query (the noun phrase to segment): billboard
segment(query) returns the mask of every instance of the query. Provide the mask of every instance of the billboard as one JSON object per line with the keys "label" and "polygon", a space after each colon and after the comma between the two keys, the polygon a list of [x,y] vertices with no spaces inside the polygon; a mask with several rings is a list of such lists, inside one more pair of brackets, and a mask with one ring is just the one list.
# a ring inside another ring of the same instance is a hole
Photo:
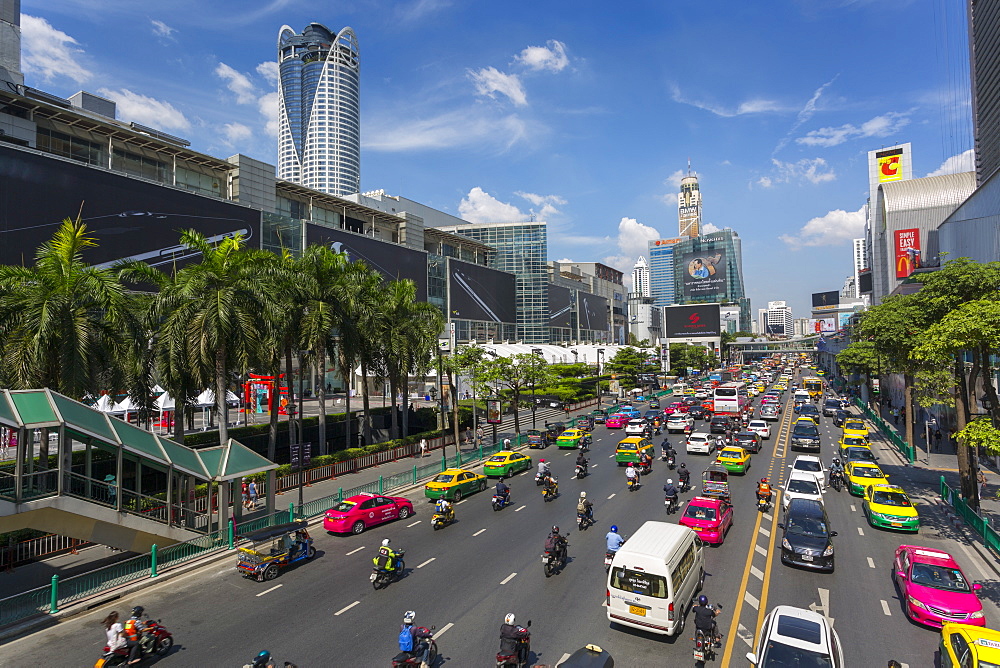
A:
{"label": "billboard", "polygon": [[837,290],[812,294],[812,310],[823,310],[834,309],[839,306],[840,294]]}
{"label": "billboard", "polygon": [[842,312],[838,314],[838,330],[844,330],[848,328],[850,319],[853,315],[853,312]]}
{"label": "billboard", "polygon": [[873,292],[873,278],[870,270],[866,269],[858,273],[858,284],[859,294],[869,294]]}
{"label": "billboard", "polygon": [[911,228],[893,231],[895,258],[896,279],[908,277],[921,266],[920,230],[916,228]]}
{"label": "billboard", "polygon": [[449,276],[449,305],[451,317],[472,320],[509,323],[516,323],[516,280],[514,275],[484,266],[448,258]]}
{"label": "billboard", "polygon": [[815,333],[832,333],[837,331],[837,319],[832,317],[815,320]]}
{"label": "billboard", "polygon": [[721,329],[720,306],[716,304],[706,304],[704,305],[672,306],[663,308],[666,323],[663,329],[666,338],[721,337]]}
{"label": "billboard", "polygon": [[83,251],[84,262],[99,266],[109,266],[121,259],[141,260],[164,271],[198,258],[200,254],[178,245],[180,230],[194,229],[214,242],[239,234],[259,249],[260,212],[237,204],[139,180],[76,163],[43,156],[0,145],[0,264],[25,265],[33,263],[37,248],[49,240],[63,219],[81,217],[98,244]]}
{"label": "billboard", "polygon": [[726,255],[723,250],[715,250],[708,253],[688,253],[681,256],[680,262],[683,269],[682,282],[683,295],[688,298],[693,298],[726,294],[728,289]]}
{"label": "billboard", "polygon": [[607,299],[590,293],[578,292],[577,297],[580,329],[607,332],[610,328],[608,316],[609,305]]}
{"label": "billboard", "polygon": [[319,244],[328,245],[336,251],[346,251],[351,262],[360,260],[383,275],[387,281],[399,279],[412,279],[416,285],[417,297],[419,301],[427,301],[427,253],[359,234],[355,234],[338,228],[331,228],[311,223],[306,223],[306,245]]}
{"label": "billboard", "polygon": [[573,325],[573,293],[569,288],[550,284],[548,288],[549,327],[571,328]]}
{"label": "billboard", "polygon": [[876,152],[876,162],[878,170],[878,179],[879,183],[891,182],[903,179],[903,147]]}

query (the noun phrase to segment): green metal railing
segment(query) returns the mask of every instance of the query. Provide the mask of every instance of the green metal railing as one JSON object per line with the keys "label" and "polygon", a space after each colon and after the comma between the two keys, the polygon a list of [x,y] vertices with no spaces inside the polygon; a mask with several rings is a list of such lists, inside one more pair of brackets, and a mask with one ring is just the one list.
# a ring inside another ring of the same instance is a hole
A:
{"label": "green metal railing", "polygon": [[228,540],[228,532],[216,531],[197,538],[163,548],[158,550],[158,569],[161,570],[186,561],[211,551],[227,546]]}
{"label": "green metal railing", "polygon": [[970,507],[957,491],[948,486],[944,476],[940,476],[940,492],[942,500],[953,508],[956,512],[983,540],[985,545],[995,554],[1000,555],[1000,535],[990,524],[988,519],[983,517]]}
{"label": "green metal railing", "polygon": [[855,398],[855,404],[862,412],[876,427],[880,431],[885,435],[887,439],[907,460],[911,464],[916,461],[916,448],[905,441],[898,432],[893,427],[883,420],[881,416],[859,398]]}
{"label": "green metal railing", "polygon": [[31,616],[48,612],[50,610],[51,586],[44,586],[9,597],[0,599],[0,626],[10,624]]}
{"label": "green metal railing", "polygon": [[55,590],[54,597],[57,602],[57,607],[62,607],[74,601],[85,598],[95,593],[139,579],[151,577],[151,554],[143,554],[93,571],[53,582]]}

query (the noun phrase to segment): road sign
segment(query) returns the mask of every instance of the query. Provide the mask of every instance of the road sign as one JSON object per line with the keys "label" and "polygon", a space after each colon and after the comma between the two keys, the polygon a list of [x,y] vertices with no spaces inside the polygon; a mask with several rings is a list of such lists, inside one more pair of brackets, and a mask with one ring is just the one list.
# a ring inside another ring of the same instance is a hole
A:
{"label": "road sign", "polygon": [[290,463],[293,468],[300,468],[300,462],[303,469],[311,464],[311,441],[304,443],[296,443],[290,444]]}

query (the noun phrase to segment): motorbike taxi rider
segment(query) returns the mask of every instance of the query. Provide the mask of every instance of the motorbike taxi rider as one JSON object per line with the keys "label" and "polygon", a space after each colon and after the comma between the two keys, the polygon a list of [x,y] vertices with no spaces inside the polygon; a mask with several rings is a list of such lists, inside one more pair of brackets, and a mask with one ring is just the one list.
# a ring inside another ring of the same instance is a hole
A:
{"label": "motorbike taxi rider", "polygon": [[587,520],[593,521],[593,504],[586,497],[586,491],[581,491],[577,507],[578,514],[582,514]]}
{"label": "motorbike taxi rider", "polygon": [[400,637],[405,639],[404,632],[406,632],[410,635],[409,650],[404,649],[402,640],[400,643],[400,650],[409,654],[415,657],[419,656],[421,660],[421,666],[428,666],[430,645],[426,640],[433,637],[432,633],[425,629],[420,629],[414,626],[415,611],[406,611],[404,614],[403,623],[400,629]]}
{"label": "motorbike taxi rider", "polygon": [[586,473],[588,467],[589,461],[581,451],[576,460],[576,466],[582,466]]}
{"label": "motorbike taxi rider", "polygon": [[544,491],[550,495],[555,494],[558,488],[558,484],[556,479],[550,473],[546,473],[544,478],[543,485]]}
{"label": "motorbike taxi rider", "polygon": [[510,504],[510,489],[501,479],[497,483],[495,487],[495,495],[502,498],[505,505]]}
{"label": "motorbike taxi rider", "polygon": [[670,443],[668,439],[664,439],[661,445],[662,453],[664,458],[672,456],[676,457],[676,451]]}
{"label": "motorbike taxi rider", "polygon": [[519,641],[530,636],[530,634],[527,629],[516,624],[516,619],[514,613],[510,613],[505,616],[504,623],[501,627],[500,632],[500,654],[504,656],[516,656],[520,650]]}
{"label": "motorbike taxi rider", "polygon": [[772,490],[767,477],[761,479],[757,485],[756,493],[757,499],[762,499],[769,503],[770,503],[772,495]]}
{"label": "motorbike taxi rider", "polygon": [[124,624],[123,630],[129,652],[128,657],[128,665],[139,663],[141,660],[141,650],[139,642],[141,638],[141,634],[145,626],[141,619],[144,613],[144,608],[140,606],[135,606],[131,612],[131,616]]}
{"label": "motorbike taxi rider", "polygon": [[550,467],[549,463],[544,459],[540,459],[538,465],[538,473],[544,478],[550,474]]}
{"label": "motorbike taxi rider", "polygon": [[671,512],[672,507],[675,507],[678,501],[679,493],[672,479],[668,479],[663,488],[668,505],[668,512]]}
{"label": "motorbike taxi rider", "polygon": [[436,504],[435,509],[437,513],[443,515],[447,521],[452,522],[455,518],[453,505],[445,498],[440,498]]}
{"label": "motorbike taxi rider", "polygon": [[618,528],[617,525],[612,525],[608,534],[606,534],[606,542],[607,552],[614,553],[618,551],[625,540],[618,532]]}
{"label": "motorbike taxi rider", "polygon": [[566,550],[567,544],[566,537],[560,534],[560,529],[557,525],[553,525],[545,543],[553,545],[551,551],[557,559],[562,560],[566,559]]}
{"label": "motorbike taxi rider", "polygon": [[686,463],[682,462],[679,466],[677,470],[678,477],[682,487],[686,488],[690,488],[690,471],[686,468]]}
{"label": "motorbike taxi rider", "polygon": [[719,613],[719,611],[709,606],[707,596],[703,594],[698,597],[698,605],[691,608],[695,616],[695,624],[696,628],[712,638],[716,647],[721,647],[721,635],[718,630],[715,618]]}
{"label": "motorbike taxi rider", "polygon": [[377,556],[373,557],[373,563],[376,567],[389,572],[393,572],[397,569],[400,559],[400,553],[390,548],[390,538],[383,539]]}
{"label": "motorbike taxi rider", "polygon": [[637,485],[638,482],[638,473],[636,469],[630,461],[627,466],[625,473],[627,481]]}
{"label": "motorbike taxi rider", "polygon": [[828,484],[832,481],[835,476],[840,476],[843,481],[844,470],[843,466],[838,457],[834,457],[832,461],[829,473],[829,477]]}

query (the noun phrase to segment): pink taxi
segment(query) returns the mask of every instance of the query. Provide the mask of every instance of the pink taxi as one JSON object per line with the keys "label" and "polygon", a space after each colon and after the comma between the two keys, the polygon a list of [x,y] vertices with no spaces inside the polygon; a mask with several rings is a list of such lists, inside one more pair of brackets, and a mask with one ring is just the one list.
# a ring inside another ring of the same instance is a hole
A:
{"label": "pink taxi", "polygon": [[675,413],[688,413],[688,407],[681,401],[668,404],[664,409],[664,415],[669,416]]}
{"label": "pink taxi", "polygon": [[414,513],[411,500],[401,497],[388,496],[366,493],[350,496],[327,511],[322,525],[327,532],[360,534],[368,528],[397,519],[405,519]]}
{"label": "pink taxi", "polygon": [[703,541],[713,544],[723,544],[727,530],[732,526],[734,514],[732,506],[724,500],[708,497],[696,496],[689,501],[679,522],[682,526],[687,526],[694,530]]}
{"label": "pink taxi", "polygon": [[968,581],[951,554],[938,550],[910,545],[901,545],[895,552],[893,571],[894,580],[903,599],[905,612],[913,621],[939,629],[945,621],[985,627],[983,608],[976,592],[981,589],[981,585]]}
{"label": "pink taxi", "polygon": [[616,413],[611,415],[606,418],[605,425],[607,428],[614,429],[619,429],[624,427],[629,422],[629,417],[626,415]]}

